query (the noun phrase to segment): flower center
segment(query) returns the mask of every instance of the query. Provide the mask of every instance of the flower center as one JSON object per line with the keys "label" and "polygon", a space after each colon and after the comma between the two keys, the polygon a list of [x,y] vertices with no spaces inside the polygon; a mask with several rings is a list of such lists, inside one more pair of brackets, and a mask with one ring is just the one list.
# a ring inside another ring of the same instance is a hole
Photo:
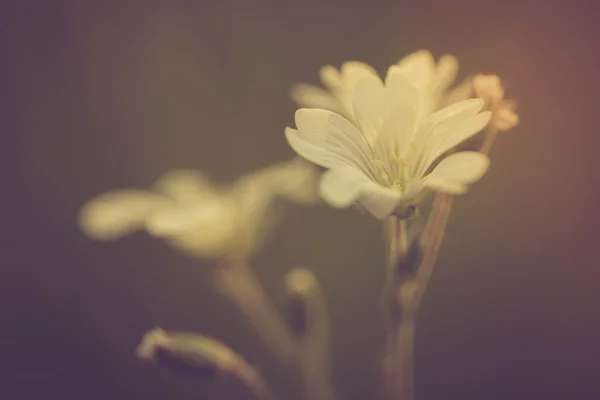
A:
{"label": "flower center", "polygon": [[383,186],[391,188],[399,192],[402,198],[395,209],[392,214],[401,219],[406,219],[414,217],[417,212],[417,205],[419,202],[421,193],[415,193],[412,183],[412,177],[410,169],[405,159],[394,154],[390,154],[385,161],[380,159],[371,160],[372,164],[377,168],[379,183]]}
{"label": "flower center", "polygon": [[407,165],[404,159],[399,157],[394,154],[390,154],[387,160],[385,161],[377,159],[371,161],[374,166],[379,170],[377,171],[379,180],[382,185],[397,190],[402,194],[404,193],[404,187],[409,178],[409,173]]}

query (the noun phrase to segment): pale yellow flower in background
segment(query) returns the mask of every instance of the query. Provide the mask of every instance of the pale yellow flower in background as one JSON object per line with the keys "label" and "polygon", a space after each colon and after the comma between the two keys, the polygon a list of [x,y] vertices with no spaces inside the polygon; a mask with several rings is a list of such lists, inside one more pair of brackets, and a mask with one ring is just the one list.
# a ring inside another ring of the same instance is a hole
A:
{"label": "pale yellow flower in background", "polygon": [[351,101],[351,94],[356,84],[363,78],[369,76],[378,76],[377,72],[369,65],[356,61],[344,62],[340,70],[330,65],[323,66],[320,71],[320,79],[326,89],[323,89],[317,86],[306,84],[297,84],[292,87],[291,94],[292,99],[301,107],[326,109],[337,113],[343,116],[349,120],[354,120]]}
{"label": "pale yellow flower in background", "polygon": [[479,179],[488,168],[489,159],[479,152],[458,152],[443,158],[444,154],[483,129],[491,118],[491,112],[480,112],[485,103],[480,99],[463,100],[431,114],[436,105],[438,88],[445,87],[450,75],[447,71],[443,74],[446,78],[437,77],[427,56],[419,55],[403,64],[390,67],[384,83],[376,74],[367,74],[354,84],[348,102],[351,106],[352,121],[333,111],[321,109],[301,109],[296,112],[296,129],[286,128],[286,137],[291,147],[303,158],[329,170],[320,179],[320,193],[324,200],[334,207],[342,208],[358,204],[381,220],[391,214],[404,219],[412,215],[427,189],[453,194],[465,193],[468,185]]}
{"label": "pale yellow flower in background", "polygon": [[504,99],[504,89],[500,79],[497,75],[487,75],[479,74],[473,77],[472,83],[473,91],[475,96],[484,99],[486,106],[492,113],[491,125],[500,131],[505,131],[510,129],[517,125],[519,121],[519,116],[515,113],[516,105],[515,101]]}
{"label": "pale yellow flower in background", "polygon": [[401,59],[396,65],[404,69],[409,80],[422,89],[421,93],[423,105],[422,106],[422,113],[427,114],[454,103],[471,98],[471,89],[468,80],[453,88],[451,87],[456,79],[459,68],[459,64],[458,60],[455,56],[448,54],[441,55],[437,63],[430,51],[424,50],[419,50],[408,55]]}
{"label": "pale yellow flower in background", "polygon": [[[340,71],[330,65],[323,66],[320,71],[320,79],[326,89],[312,85],[300,83],[293,86],[291,92],[292,99],[302,108],[317,108],[332,111],[355,123],[355,118],[352,105],[351,95],[357,83],[364,77],[378,77],[377,72],[370,66],[364,63],[355,61],[350,61],[342,64]],[[428,95],[431,102],[425,110],[432,111],[455,102],[468,99],[471,93],[470,81],[466,81],[454,88],[450,89],[456,78],[458,70],[458,60],[452,55],[443,55],[436,63],[431,53],[426,50],[419,50],[401,59],[396,65],[404,69],[414,82],[422,81],[428,85]]]}
{"label": "pale yellow flower in background", "polygon": [[140,230],[146,230],[150,235],[167,240],[170,244],[186,253],[203,258],[235,257],[244,258],[256,251],[275,221],[272,207],[277,198],[299,203],[313,203],[318,197],[316,185],[318,174],[313,166],[298,160],[269,167],[240,178],[229,186],[214,185],[201,172],[190,170],[174,170],[163,175],[154,183],[152,191],[134,190],[118,190],[101,195],[91,200],[82,207],[80,215],[80,226],[87,235],[96,240],[113,240]]}

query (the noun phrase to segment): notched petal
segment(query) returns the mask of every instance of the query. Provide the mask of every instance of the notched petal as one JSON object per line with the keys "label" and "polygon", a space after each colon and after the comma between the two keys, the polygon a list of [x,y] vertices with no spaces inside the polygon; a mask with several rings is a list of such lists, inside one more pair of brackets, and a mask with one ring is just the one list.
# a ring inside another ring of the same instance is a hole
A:
{"label": "notched petal", "polygon": [[163,196],[148,191],[138,190],[123,190],[105,193],[90,200],[81,208],[79,218],[79,225],[86,235],[96,240],[115,240],[144,228],[146,220],[154,213],[168,206],[171,202]]}
{"label": "notched petal", "polygon": [[476,152],[465,151],[453,154],[443,159],[429,175],[424,178],[423,184],[432,189],[453,194],[461,194],[466,192],[466,186],[480,179],[485,173],[489,166],[489,158],[482,153]]}

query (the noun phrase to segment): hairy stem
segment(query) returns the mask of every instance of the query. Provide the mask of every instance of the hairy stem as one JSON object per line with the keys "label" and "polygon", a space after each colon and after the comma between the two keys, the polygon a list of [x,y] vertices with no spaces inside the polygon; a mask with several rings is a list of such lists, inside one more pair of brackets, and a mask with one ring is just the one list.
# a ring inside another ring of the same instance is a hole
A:
{"label": "hairy stem", "polygon": [[[406,252],[407,241],[405,221],[400,221],[394,217],[390,217],[385,223],[385,236],[388,249],[386,275],[383,293],[384,309],[385,351],[383,369],[383,384],[384,396],[388,399],[405,399],[405,397],[399,397],[406,391],[412,392],[412,349],[409,354],[405,352],[412,344],[412,338],[406,334],[411,331],[406,323],[404,310],[399,297],[401,287],[404,279],[399,275],[398,266],[400,261]],[[406,400],[412,400],[412,397],[407,397]]]}
{"label": "hairy stem", "polygon": [[398,379],[398,398],[402,400],[414,400],[414,339],[416,324],[414,316],[406,314],[399,322],[397,333],[397,357],[398,363],[397,367]]}
{"label": "hairy stem", "polygon": [[416,319],[418,311],[435,263],[445,230],[452,203],[452,196],[444,194],[437,194],[431,211],[420,238],[407,249],[406,240],[401,240],[400,235],[404,233],[398,221],[395,228],[388,225],[388,244],[390,251],[388,258],[388,268],[384,292],[387,306],[385,325],[386,335],[386,350],[384,376],[385,397],[390,400],[414,400],[414,354]]}
{"label": "hairy stem", "polygon": [[[384,224],[384,235],[388,252],[386,256],[387,260],[386,274],[385,278],[383,291],[384,311],[385,352],[385,374],[391,374],[393,369],[393,363],[392,356],[396,351],[397,315],[400,311],[397,304],[395,291],[396,287],[396,274],[395,267],[397,258],[400,254],[400,241],[399,239],[400,233],[398,221],[395,217],[389,217]],[[389,376],[385,380],[394,378]],[[389,386],[389,381],[385,386]]]}
{"label": "hairy stem", "polygon": [[412,300],[411,308],[416,312],[424,295],[426,288],[433,271],[438,252],[444,236],[449,215],[451,211],[453,197],[448,194],[437,193],[435,197],[433,206],[425,227],[422,239],[422,257],[416,272],[414,289],[415,289]]}

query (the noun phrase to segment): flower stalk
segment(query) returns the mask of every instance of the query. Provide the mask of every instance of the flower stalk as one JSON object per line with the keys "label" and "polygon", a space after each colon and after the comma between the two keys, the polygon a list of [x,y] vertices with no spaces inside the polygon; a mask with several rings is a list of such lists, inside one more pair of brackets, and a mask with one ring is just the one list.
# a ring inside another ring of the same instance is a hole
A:
{"label": "flower stalk", "polygon": [[480,149],[480,152],[487,155],[490,151],[495,141],[497,134],[499,130],[495,127],[489,124],[483,132],[484,136],[484,139]]}
{"label": "flower stalk", "polygon": [[288,328],[276,309],[269,300],[262,287],[249,265],[241,263],[225,263],[220,265],[216,272],[219,285],[249,320],[259,335],[267,345],[278,360],[283,364],[287,365],[293,362],[297,356],[297,345]]}
{"label": "flower stalk", "polygon": [[[384,388],[386,399],[414,400],[414,338],[419,307],[432,272],[443,237],[452,203],[452,195],[438,193],[435,198],[432,210],[429,216],[422,235],[413,239],[408,248],[397,243],[407,243],[405,225],[405,221],[388,220],[389,268],[384,291],[387,304],[386,329],[386,353],[384,363]],[[399,239],[402,234],[406,237],[403,241]]]}
{"label": "flower stalk", "polygon": [[385,221],[388,252],[386,277],[384,291],[385,311],[384,315],[385,333],[385,354],[383,367],[384,381],[384,394],[387,399],[412,399],[413,388],[412,383],[412,346],[414,327],[414,318],[401,297],[402,288],[409,284],[410,274],[405,262],[410,251],[407,247],[406,221],[401,221],[394,217],[390,217]]}
{"label": "flower stalk", "polygon": [[286,284],[289,303],[289,309],[290,325],[297,339],[299,350],[299,362],[304,384],[306,400],[335,400],[335,396],[330,375],[329,342],[329,322],[322,290],[314,274],[307,269],[297,268],[288,273],[286,280]]}

